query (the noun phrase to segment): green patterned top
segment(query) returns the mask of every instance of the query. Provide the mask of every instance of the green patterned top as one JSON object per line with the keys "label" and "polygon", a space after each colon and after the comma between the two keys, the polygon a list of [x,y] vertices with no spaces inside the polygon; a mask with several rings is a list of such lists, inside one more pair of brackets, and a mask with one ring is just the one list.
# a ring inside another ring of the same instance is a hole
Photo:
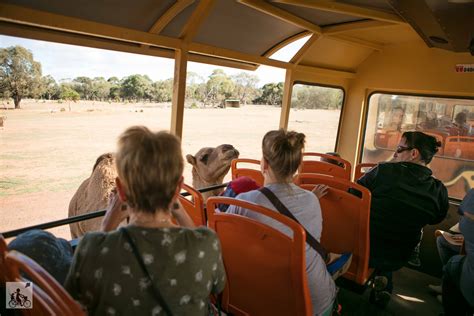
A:
{"label": "green patterned top", "polygon": [[[222,260],[219,240],[214,232],[204,227],[193,229],[179,227],[171,228],[148,228],[128,226],[127,230],[134,241],[154,283],[174,315],[206,315],[208,311],[208,298],[210,293],[218,293],[223,290],[225,283],[225,272]],[[142,270],[121,230],[108,233],[96,232],[85,235],[76,250],[71,268],[65,284],[66,288],[72,296],[86,307],[90,315],[166,315],[164,311],[153,295],[151,284]]]}

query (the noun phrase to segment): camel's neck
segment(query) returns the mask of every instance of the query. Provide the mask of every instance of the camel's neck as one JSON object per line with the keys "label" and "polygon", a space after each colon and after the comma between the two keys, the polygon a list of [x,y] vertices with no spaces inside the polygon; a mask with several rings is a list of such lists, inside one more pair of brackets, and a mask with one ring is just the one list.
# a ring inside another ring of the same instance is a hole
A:
{"label": "camel's neck", "polygon": [[[192,173],[192,179],[193,187],[198,190],[203,188],[210,187],[210,186],[222,184],[224,176],[220,177],[214,181],[210,182],[205,180],[201,178],[193,166]],[[214,190],[202,193],[202,195],[205,202],[209,197],[218,195],[224,190],[220,189],[215,189],[217,190]]]}

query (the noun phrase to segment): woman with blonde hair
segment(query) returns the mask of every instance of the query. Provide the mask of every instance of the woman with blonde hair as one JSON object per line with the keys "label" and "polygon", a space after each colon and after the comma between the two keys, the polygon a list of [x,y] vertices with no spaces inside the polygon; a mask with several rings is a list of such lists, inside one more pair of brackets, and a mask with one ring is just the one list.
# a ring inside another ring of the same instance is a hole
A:
{"label": "woman with blonde hair", "polygon": [[[293,177],[301,163],[305,140],[305,134],[281,129],[267,132],[262,140],[262,147],[261,170],[264,176],[264,190],[269,191],[283,204],[312,237],[319,241],[322,233],[322,215],[319,200],[312,192],[304,190],[293,183]],[[311,296],[313,315],[331,315],[336,295],[336,291],[334,282],[321,255],[307,243],[306,248],[306,269]],[[276,222],[264,216],[236,206],[230,206],[226,212],[241,215],[256,219],[277,229],[290,236],[290,229],[284,225]],[[261,189],[239,194],[236,198],[256,203],[277,211],[276,207]]]}
{"label": "woman with blonde hair", "polygon": [[[72,296],[83,304],[91,315],[145,315],[206,315],[208,311],[208,298],[211,293],[218,293],[222,291],[225,283],[225,275],[218,238],[212,231],[204,227],[193,229],[193,222],[184,210],[177,202],[183,180],[183,161],[180,143],[176,137],[165,132],[153,133],[145,127],[131,127],[120,136],[116,158],[118,176],[116,180],[117,192],[111,199],[102,226],[103,232],[86,233],[76,250],[72,265],[65,286]],[[126,216],[130,219],[128,225],[117,230],[118,225]],[[182,227],[175,225],[172,220],[173,216]]]}

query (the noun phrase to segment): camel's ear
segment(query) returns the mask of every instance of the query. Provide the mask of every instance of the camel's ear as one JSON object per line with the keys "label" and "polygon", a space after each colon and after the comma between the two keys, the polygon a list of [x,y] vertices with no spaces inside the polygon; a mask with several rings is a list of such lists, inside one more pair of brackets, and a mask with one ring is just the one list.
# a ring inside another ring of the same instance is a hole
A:
{"label": "camel's ear", "polygon": [[187,162],[194,166],[195,164],[196,166],[196,158],[193,156],[189,154],[185,156],[187,157],[186,158]]}

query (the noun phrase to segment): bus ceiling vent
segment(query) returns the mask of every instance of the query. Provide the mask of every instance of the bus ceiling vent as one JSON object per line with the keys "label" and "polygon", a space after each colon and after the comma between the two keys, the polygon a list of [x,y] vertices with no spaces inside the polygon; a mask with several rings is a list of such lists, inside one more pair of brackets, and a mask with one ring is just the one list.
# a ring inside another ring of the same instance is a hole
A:
{"label": "bus ceiling vent", "polygon": [[422,0],[418,1],[402,0],[389,0],[389,2],[395,12],[405,19],[420,36],[424,40],[428,47],[433,47],[458,52],[468,52],[472,54],[474,50],[472,41],[474,32],[474,9],[473,11],[474,0]]}

